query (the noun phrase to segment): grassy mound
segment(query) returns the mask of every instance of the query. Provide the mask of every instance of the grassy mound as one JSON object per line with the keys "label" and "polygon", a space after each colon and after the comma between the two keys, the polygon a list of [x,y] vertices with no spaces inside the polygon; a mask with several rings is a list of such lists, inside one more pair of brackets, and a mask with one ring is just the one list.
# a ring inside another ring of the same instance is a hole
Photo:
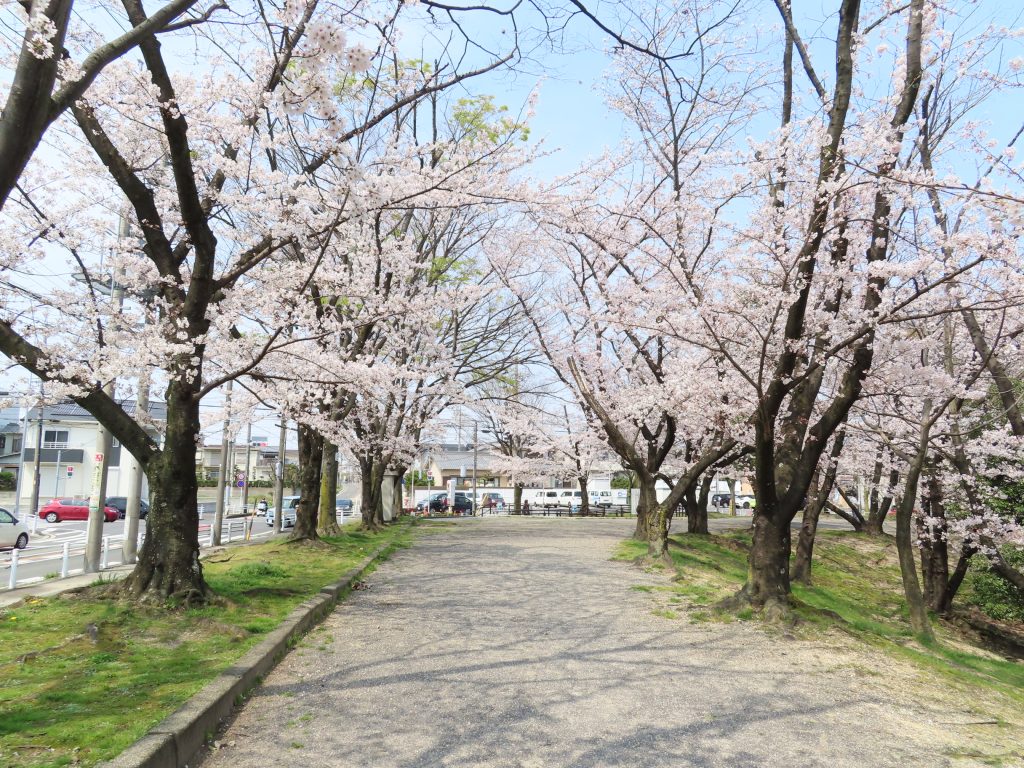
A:
{"label": "grassy mound", "polygon": [[[850,532],[819,532],[812,572],[813,585],[794,584],[792,596],[797,623],[793,631],[806,637],[837,629],[876,647],[965,684],[992,687],[1024,703],[1024,664],[1006,660],[977,645],[957,627],[937,621],[938,642],[924,645],[913,634],[906,609],[894,544],[887,538],[873,538]],[[749,620],[755,617],[749,609],[735,614],[719,611],[713,606],[736,592],[746,580],[750,533],[736,532],[722,535],[703,536],[679,535],[672,537],[671,553],[677,572],[670,586],[644,589],[658,591],[668,604],[654,610],[658,615],[675,614],[692,622]],[[622,543],[616,557],[634,561],[646,554],[646,544],[630,540]]]}

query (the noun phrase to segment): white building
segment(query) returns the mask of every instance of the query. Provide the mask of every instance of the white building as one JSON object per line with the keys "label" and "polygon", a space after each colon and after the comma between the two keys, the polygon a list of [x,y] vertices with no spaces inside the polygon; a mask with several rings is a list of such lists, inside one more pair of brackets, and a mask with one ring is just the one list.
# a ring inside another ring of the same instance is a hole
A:
{"label": "white building", "polygon": [[[40,456],[40,506],[54,498],[86,498],[91,494],[93,474],[102,455],[97,453],[98,422],[92,415],[73,402],[43,407],[42,416],[42,438]],[[31,409],[28,414],[22,448],[23,472],[20,493],[22,508],[27,510],[32,496],[36,445],[40,427],[39,409]],[[128,496],[131,478],[130,465],[134,460],[115,438],[107,464],[107,496]],[[149,405],[149,415],[158,425],[166,420],[166,408],[164,403],[156,402]],[[131,416],[135,410],[134,400],[121,403],[123,409]],[[148,498],[148,483],[143,475],[142,499]],[[6,469],[10,456],[1,456],[0,460]]]}

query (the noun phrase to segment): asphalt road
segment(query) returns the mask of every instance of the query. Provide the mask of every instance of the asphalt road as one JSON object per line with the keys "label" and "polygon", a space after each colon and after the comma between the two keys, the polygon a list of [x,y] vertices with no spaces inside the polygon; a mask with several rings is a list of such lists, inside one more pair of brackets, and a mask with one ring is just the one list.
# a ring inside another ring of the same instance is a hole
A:
{"label": "asphalt road", "polygon": [[834,637],[820,642],[790,640],[745,623],[707,624],[655,615],[650,595],[635,586],[667,586],[668,577],[609,559],[634,522],[630,520],[574,519],[494,519],[429,522],[411,549],[398,552],[272,671],[201,762],[202,768],[262,768],[266,766],[532,768],[610,766],[857,767],[952,765],[946,756],[957,742],[957,729],[947,725],[937,734],[915,693],[900,690],[901,677],[889,667],[883,684],[871,669],[875,655],[848,653]]}

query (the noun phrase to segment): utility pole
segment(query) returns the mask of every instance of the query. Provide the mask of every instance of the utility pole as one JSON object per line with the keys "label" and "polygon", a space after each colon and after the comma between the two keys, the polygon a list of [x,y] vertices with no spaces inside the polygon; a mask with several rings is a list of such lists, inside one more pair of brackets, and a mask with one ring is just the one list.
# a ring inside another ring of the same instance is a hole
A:
{"label": "utility pole", "polygon": [[[124,563],[135,563],[137,558],[139,520],[140,515],[143,474],[142,468],[138,461],[122,445],[122,462],[127,458],[130,476],[128,496],[126,502],[125,525],[125,532],[122,547]],[[136,403],[136,418],[142,420],[148,416],[149,404],[149,382],[148,373],[144,372],[140,377]]]}
{"label": "utility pole", "polygon": [[274,513],[273,530],[274,534],[279,534],[281,530],[285,467],[286,466],[287,420],[282,410],[280,422],[279,443],[279,455],[275,480],[274,503]]}
{"label": "utility pole", "polygon": [[38,523],[39,502],[41,478],[41,455],[43,432],[45,395],[44,392],[44,384],[40,380],[40,394],[36,441],[34,460],[34,471],[33,486],[30,510],[32,514],[36,516],[33,528],[33,534]]}
{"label": "utility pole", "polygon": [[[89,511],[86,538],[86,549],[84,557],[84,572],[89,573],[99,572],[101,566],[102,530],[105,518],[108,467],[112,445],[112,435],[102,424],[98,424],[94,458],[95,464],[89,501]],[[119,316],[123,308],[124,287],[118,280],[124,270],[119,270],[111,275],[110,296]],[[122,215],[119,221],[118,234],[119,240],[128,236],[128,219]],[[113,400],[115,393],[115,380],[111,379],[102,387],[102,391]]]}
{"label": "utility pole", "polygon": [[21,423],[21,442],[19,448],[19,466],[16,484],[14,508],[14,517],[20,518],[20,508],[24,469],[24,454],[27,440],[28,412],[26,408],[24,416],[20,419]]}
{"label": "utility pole", "polygon": [[246,451],[246,466],[243,484],[243,513],[248,514],[249,479],[251,470],[251,450],[252,440],[251,415],[247,426]]}
{"label": "utility pole", "polygon": [[[96,439],[96,452],[91,491],[89,501],[89,512],[86,536],[86,549],[84,559],[84,572],[89,573],[99,572],[101,565],[102,532],[105,516],[107,485],[107,473],[109,458],[112,447],[112,438],[110,432],[99,424]],[[110,381],[103,386],[103,392],[113,399],[114,393],[114,382]]]}
{"label": "utility pole", "polygon": [[55,477],[55,498],[59,498],[61,496],[60,491],[60,475],[62,456],[62,449],[58,449],[57,454],[55,468],[56,466]]}
{"label": "utility pole", "polygon": [[228,381],[225,398],[225,418],[222,437],[217,496],[215,503],[215,512],[212,533],[212,542],[214,546],[219,546],[221,542],[221,531],[223,523],[226,491],[231,486],[225,484],[231,482],[228,478],[228,455],[231,419],[231,400],[233,381]]}

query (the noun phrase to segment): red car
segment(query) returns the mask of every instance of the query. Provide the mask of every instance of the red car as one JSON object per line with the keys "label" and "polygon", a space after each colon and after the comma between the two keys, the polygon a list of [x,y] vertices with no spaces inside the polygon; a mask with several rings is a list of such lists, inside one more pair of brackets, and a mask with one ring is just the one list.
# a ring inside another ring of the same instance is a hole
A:
{"label": "red car", "polygon": [[[54,499],[42,508],[39,512],[39,517],[50,523],[54,523],[66,520],[87,520],[89,513],[89,501],[85,499],[69,499]],[[104,506],[104,522],[112,522],[118,519],[118,512],[114,507]]]}

